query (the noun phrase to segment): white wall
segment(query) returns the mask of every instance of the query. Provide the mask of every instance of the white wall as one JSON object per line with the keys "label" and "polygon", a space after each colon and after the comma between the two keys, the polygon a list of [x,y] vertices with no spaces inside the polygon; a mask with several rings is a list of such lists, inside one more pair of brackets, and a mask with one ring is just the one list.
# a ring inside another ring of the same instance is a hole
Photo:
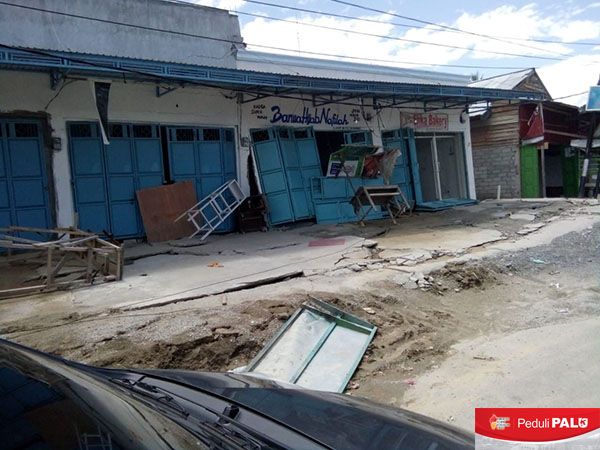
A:
{"label": "white wall", "polygon": [[[306,126],[306,124],[272,123],[273,115],[272,107],[279,106],[282,113],[302,115],[305,107],[313,116],[316,112],[311,100],[301,100],[268,98],[239,105],[231,90],[196,87],[181,88],[158,98],[155,93],[155,83],[112,81],[109,104],[109,120],[115,122],[158,123],[162,125],[191,125],[235,128],[238,166],[238,178],[245,192],[249,192],[247,169],[247,159],[250,149],[241,145],[249,135],[249,129],[276,126]],[[20,111],[49,113],[54,136],[62,139],[62,150],[54,152],[54,180],[57,196],[57,221],[59,226],[69,226],[73,224],[74,209],[66,123],[70,121],[97,120],[90,81],[82,78],[69,79],[66,84],[54,91],[50,89],[49,75],[31,72],[0,71],[0,113],[15,113]],[[341,121],[345,117],[348,123],[343,125],[332,125],[325,123],[311,124],[317,130],[371,130],[374,144],[380,145],[382,131],[398,129],[402,126],[402,115],[411,112],[406,110],[384,109],[377,115],[371,107],[362,108],[348,105],[325,105],[317,107],[317,114],[321,114],[322,108],[329,109],[329,118],[336,114]],[[439,114],[447,114],[449,119],[448,132],[464,132],[469,190],[469,196],[475,199],[475,194],[469,122],[459,123],[459,111],[435,111]],[[368,116],[373,117],[368,122],[364,119]]]}
{"label": "white wall", "polygon": [[[29,72],[0,71],[0,113],[13,113],[17,111],[46,112],[50,115],[50,122],[53,129],[53,137],[59,137],[62,141],[62,150],[54,152],[54,181],[57,195],[57,226],[69,226],[73,224],[74,206],[73,202],[66,122],[80,120],[98,121],[93,99],[90,80],[70,80],[46,109],[46,105],[59,92],[51,90],[48,75]],[[109,121],[159,123],[163,125],[196,125],[230,127],[237,127],[238,122],[236,101],[225,98],[231,92],[205,88],[189,88],[179,89],[161,97],[155,97],[155,84],[115,81],[111,85],[109,101]],[[244,171],[237,174],[242,181],[248,179]]]}
{"label": "white wall", "polygon": [[[0,4],[0,42],[12,46],[81,53],[124,57],[233,68],[237,66],[230,41],[242,41],[237,17],[224,10],[200,6],[189,3],[158,0],[11,0],[11,3],[34,8],[72,14],[69,16]],[[141,26],[161,30],[173,31],[186,34],[168,33],[116,24],[114,22]],[[224,41],[197,38],[188,35],[210,36]],[[96,18],[102,21],[89,20],[84,17]]]}

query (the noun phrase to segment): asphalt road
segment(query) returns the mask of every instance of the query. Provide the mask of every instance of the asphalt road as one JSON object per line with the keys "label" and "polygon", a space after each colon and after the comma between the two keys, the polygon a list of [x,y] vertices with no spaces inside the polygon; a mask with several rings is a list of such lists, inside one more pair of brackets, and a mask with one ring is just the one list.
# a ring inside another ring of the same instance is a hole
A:
{"label": "asphalt road", "polygon": [[474,431],[474,408],[480,407],[600,407],[600,317],[524,330],[509,334],[486,336],[459,343],[453,347],[453,354],[438,368],[420,377],[417,384],[404,396],[405,408],[446,421],[468,430]]}

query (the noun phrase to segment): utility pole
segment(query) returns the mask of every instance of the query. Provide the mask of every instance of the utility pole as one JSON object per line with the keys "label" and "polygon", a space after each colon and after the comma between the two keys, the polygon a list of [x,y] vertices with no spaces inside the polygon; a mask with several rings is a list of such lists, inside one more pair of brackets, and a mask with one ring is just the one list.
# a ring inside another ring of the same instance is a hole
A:
{"label": "utility pole", "polygon": [[[585,187],[589,166],[590,159],[593,140],[597,122],[597,114],[595,111],[591,113],[590,128],[588,132],[584,162],[583,166],[580,180],[579,193],[579,197],[582,198],[585,196]],[[594,191],[594,196],[596,196],[598,192],[598,177]],[[596,85],[600,85],[600,77]],[[598,175],[600,177],[600,169]]]}

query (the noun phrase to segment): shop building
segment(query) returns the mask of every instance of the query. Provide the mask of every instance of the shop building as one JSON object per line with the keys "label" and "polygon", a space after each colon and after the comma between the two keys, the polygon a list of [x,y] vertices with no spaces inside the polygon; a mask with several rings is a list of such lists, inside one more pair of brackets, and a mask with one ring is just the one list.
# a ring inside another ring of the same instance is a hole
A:
{"label": "shop building", "polygon": [[[106,0],[100,10],[92,0],[63,1],[13,1],[20,6],[1,5],[0,47],[0,227],[8,225],[43,227],[74,225],[123,239],[145,236],[135,194],[136,190],[184,180],[194,180],[199,200],[229,179],[236,178],[245,193],[262,192],[268,197],[271,225],[300,221],[339,222],[354,220],[348,201],[351,194],[346,180],[324,176],[329,155],[343,144],[367,143],[401,149],[392,179],[418,207],[436,209],[475,200],[476,194],[470,128],[466,105],[484,101],[545,101],[545,93],[469,86],[468,76],[244,51],[237,17],[223,10],[160,0]],[[97,83],[109,83],[106,130],[99,119]],[[230,219],[219,231],[234,231],[236,222]],[[377,178],[359,182],[381,183]]]}

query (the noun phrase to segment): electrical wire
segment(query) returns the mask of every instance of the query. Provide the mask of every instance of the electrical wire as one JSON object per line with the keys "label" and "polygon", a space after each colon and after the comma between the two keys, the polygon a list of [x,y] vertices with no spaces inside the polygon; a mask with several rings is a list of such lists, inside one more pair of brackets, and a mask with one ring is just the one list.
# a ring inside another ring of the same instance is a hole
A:
{"label": "electrical wire", "polygon": [[[428,66],[475,68],[488,68],[488,66],[473,66],[430,64],[415,62],[389,60],[359,57],[355,57],[318,52],[304,51],[260,44],[246,43],[242,41],[236,41],[228,39],[171,30],[166,30],[158,28],[91,17],[30,6],[14,4],[0,0],[0,4],[25,9],[59,15],[67,17],[74,18],[127,27],[171,34],[233,44],[238,45],[243,47],[247,45],[259,48],[282,51],[322,56],[377,62],[387,62],[399,64],[408,64],[422,66]],[[491,52],[508,56],[561,61],[564,59],[547,57],[523,55],[498,52]],[[431,45],[444,47],[465,49],[468,51],[481,51],[471,49],[418,41],[413,41],[416,42]],[[516,69],[516,67],[495,67],[501,69]]]}
{"label": "electrical wire", "polygon": [[553,98],[553,101],[563,99],[577,96],[585,94],[589,93],[587,92],[589,91],[584,91],[578,93],[567,95],[555,98]]}
{"label": "electrical wire", "polygon": [[[258,14],[235,11],[236,14],[240,14],[250,16],[261,18],[273,21],[278,21],[322,29],[345,33],[374,37],[381,39],[392,40],[416,44],[427,45],[446,48],[465,50],[472,52],[485,53],[506,56],[521,57],[548,60],[557,61],[565,61],[561,58],[547,57],[532,55],[528,55],[490,50],[476,49],[468,47],[458,46],[404,38],[358,31],[348,29],[308,23],[272,17]],[[562,53],[556,53],[562,56],[570,56]],[[540,51],[547,52],[541,49],[535,49]]]}
{"label": "electrical wire", "polygon": [[496,37],[484,34],[469,31],[432,22],[401,15],[394,13],[388,12],[374,8],[368,7],[343,0],[329,0],[332,2],[345,5],[350,6],[368,11],[375,12],[400,18],[431,26],[435,26],[446,30],[483,38],[493,40],[539,51],[553,53],[563,56],[571,56],[563,53],[551,51],[528,45],[516,43],[509,40]]}
{"label": "electrical wire", "polygon": [[[430,29],[429,26],[420,26],[412,24],[405,24],[386,21],[363,17],[359,17],[341,14],[290,6],[285,6],[257,0],[241,0],[247,3],[279,8],[283,8],[296,11],[325,16],[334,17],[370,23],[390,25],[397,27],[401,27],[419,29]],[[600,45],[600,42],[566,42],[555,40],[528,38],[522,38],[506,36],[488,35],[492,38],[496,38],[521,41],[529,42],[550,43],[574,46],[574,45],[595,46]],[[442,29],[441,31],[452,33],[462,33],[462,30]],[[242,14],[238,10],[236,13]]]}

